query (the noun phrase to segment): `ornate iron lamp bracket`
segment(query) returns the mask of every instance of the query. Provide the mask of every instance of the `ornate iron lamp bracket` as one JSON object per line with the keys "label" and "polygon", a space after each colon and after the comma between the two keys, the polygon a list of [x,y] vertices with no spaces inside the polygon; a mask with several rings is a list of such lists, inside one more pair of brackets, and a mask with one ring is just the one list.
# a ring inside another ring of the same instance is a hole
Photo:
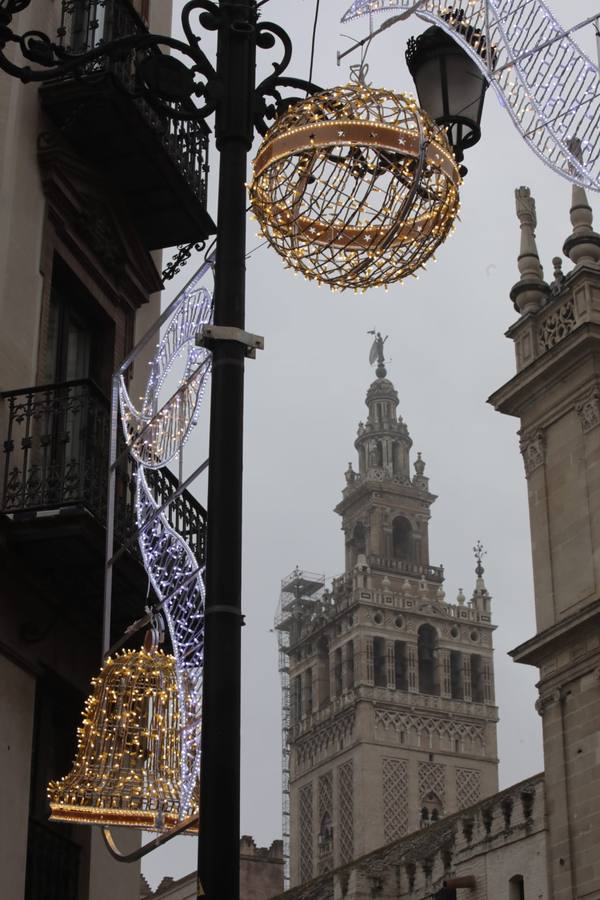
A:
{"label": "ornate iron lamp bracket", "polygon": [[140,860],[151,852],[187,830],[198,825],[199,817],[196,815],[184,819],[175,826],[167,831],[160,833],[156,838],[133,851],[129,853],[125,853],[120,851],[115,841],[110,828],[106,826],[102,826],[102,833],[105,844],[108,850],[115,860],[128,863]]}
{"label": "ornate iron lamp bracket", "polygon": [[[200,27],[213,32],[225,26],[238,31],[247,30],[253,32],[256,48],[271,49],[278,38],[283,46],[282,60],[273,64],[274,71],[256,87],[254,107],[254,126],[261,135],[265,134],[271,122],[300,97],[283,97],[281,89],[286,88],[305,93],[313,93],[322,90],[318,85],[303,79],[282,76],[292,59],[292,42],[284,29],[272,22],[255,23],[229,15],[210,0],[189,0],[181,12],[181,24],[186,40],[182,41],[169,36],[142,32],[119,37],[82,52],[66,49],[42,31],[31,30],[18,34],[11,29],[12,17],[27,8],[32,0],[0,0],[0,69],[25,83],[34,82],[41,83],[70,75],[79,76],[105,60],[131,57],[135,72],[134,87],[121,86],[129,95],[147,99],[158,112],[172,120],[204,120],[215,111],[223,95],[223,87],[214,67],[200,47],[201,39],[192,26],[192,16],[197,12]],[[25,63],[20,65],[9,59],[6,51],[11,44],[18,44]],[[188,65],[176,57],[161,53],[161,46],[177,52],[186,58]]]}

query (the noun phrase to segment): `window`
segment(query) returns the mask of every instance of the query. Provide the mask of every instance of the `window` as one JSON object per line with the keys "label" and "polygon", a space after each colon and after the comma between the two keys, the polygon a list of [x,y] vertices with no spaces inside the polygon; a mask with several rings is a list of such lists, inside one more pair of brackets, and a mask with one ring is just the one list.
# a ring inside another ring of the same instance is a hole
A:
{"label": "window", "polygon": [[524,879],[522,875],[518,874],[512,877],[509,882],[509,900],[525,900]]}
{"label": "window", "polygon": [[413,557],[413,553],[412,528],[410,522],[405,517],[399,516],[394,519],[392,526],[392,552],[394,558],[405,561],[411,561]]}
{"label": "window", "polygon": [[364,445],[361,445],[358,450],[359,456],[359,472],[364,473],[366,466],[366,454]]}
{"label": "window", "polygon": [[441,801],[434,792],[429,792],[424,798],[421,811],[420,822],[421,827],[426,827],[438,821],[443,813]]}
{"label": "window", "polygon": [[320,708],[329,703],[330,697],[330,672],[329,649],[329,640],[324,636],[319,642],[317,651],[318,655],[317,671],[318,683],[318,703]]}
{"label": "window", "polygon": [[384,638],[376,637],[373,641],[374,673],[374,685],[380,687],[387,687],[386,656],[386,642]]}
{"label": "window", "polygon": [[109,395],[113,363],[114,325],[99,307],[97,302],[60,258],[54,256],[47,327],[47,336],[42,377],[43,383],[52,384],[84,379],[91,379]]}
{"label": "window", "polygon": [[332,851],[333,839],[333,825],[329,813],[326,813],[321,821],[318,837],[318,846],[320,855],[324,855],[329,853]]}
{"label": "window", "polygon": [[313,698],[312,681],[313,683],[312,667],[306,670],[303,674],[303,707],[306,715],[311,715],[313,708]]}
{"label": "window", "polygon": [[399,451],[399,447],[398,442],[393,441],[392,446],[392,469],[394,474],[398,474],[400,470]]}
{"label": "window", "polygon": [[82,851],[80,830],[68,824],[48,822],[50,811],[47,792],[48,780],[61,778],[71,771],[75,753],[76,731],[81,721],[81,711],[84,699],[71,685],[52,672],[47,671],[38,680],[36,686],[30,791],[30,814],[28,834],[25,896],[29,898],[47,897],[49,890],[56,890],[62,900],[76,900],[78,878]]}
{"label": "window", "polygon": [[354,687],[355,672],[354,657],[354,642],[351,640],[345,644],[346,654],[346,668],[345,687],[348,691]]}
{"label": "window", "polygon": [[471,693],[473,702],[482,703],[484,702],[484,698],[483,669],[481,656],[473,654],[471,657]]}
{"label": "window", "polygon": [[340,696],[342,692],[342,652],[341,648],[335,649],[334,660],[335,658],[334,667],[334,682],[335,696]]}
{"label": "window", "polygon": [[454,699],[464,699],[463,661],[462,653],[455,651],[450,651],[450,658],[451,682],[451,697]]}
{"label": "window", "polygon": [[419,681],[419,691],[422,693],[439,695],[440,691],[437,673],[437,633],[433,627],[428,624],[423,624],[418,631],[418,659]]}
{"label": "window", "polygon": [[71,770],[75,754],[76,734],[80,721],[83,698],[71,685],[52,672],[47,672],[36,683],[30,810],[31,816],[46,825],[50,810],[47,795],[47,784],[52,779],[61,778]]}
{"label": "window", "polygon": [[365,553],[366,547],[366,537],[365,528],[362,523],[358,522],[354,527],[352,537],[354,548],[357,555],[360,553]]}
{"label": "window", "polygon": [[394,641],[394,648],[395,676],[395,685],[396,689],[405,691],[408,690],[407,667],[406,643],[402,641]]}
{"label": "window", "polygon": [[366,643],[366,652],[367,674],[366,679],[368,684],[374,684],[374,660],[373,662],[374,649],[373,638],[367,638]]}
{"label": "window", "polygon": [[301,676],[296,676],[292,679],[291,706],[291,714],[292,722],[296,723],[299,722],[302,717],[302,691]]}
{"label": "window", "polygon": [[70,14],[66,17],[67,31],[64,40],[69,49],[78,52],[84,52],[98,46],[103,41],[109,40],[111,36],[109,28],[105,26],[105,12],[106,2],[98,0],[74,0],[66,8]]}

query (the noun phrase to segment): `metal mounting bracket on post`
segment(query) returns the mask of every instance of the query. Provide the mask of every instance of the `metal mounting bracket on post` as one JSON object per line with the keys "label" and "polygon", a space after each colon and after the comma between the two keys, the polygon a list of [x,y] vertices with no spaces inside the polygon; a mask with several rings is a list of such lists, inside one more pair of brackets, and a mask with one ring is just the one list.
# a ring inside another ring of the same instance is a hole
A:
{"label": "metal mounting bracket on post", "polygon": [[231,341],[243,344],[246,349],[246,356],[253,359],[256,358],[256,350],[264,350],[264,337],[250,333],[236,327],[221,326],[209,324],[211,325],[204,325],[196,338],[196,345],[210,348],[211,343],[218,341]]}
{"label": "metal mounting bracket on post", "polygon": [[120,851],[108,826],[102,826],[102,834],[104,841],[106,847],[115,860],[126,863],[138,861],[160,846],[168,842],[192,827],[199,825],[199,815],[194,815],[183,820],[168,830],[161,833],[154,839],[133,851],[126,853]]}

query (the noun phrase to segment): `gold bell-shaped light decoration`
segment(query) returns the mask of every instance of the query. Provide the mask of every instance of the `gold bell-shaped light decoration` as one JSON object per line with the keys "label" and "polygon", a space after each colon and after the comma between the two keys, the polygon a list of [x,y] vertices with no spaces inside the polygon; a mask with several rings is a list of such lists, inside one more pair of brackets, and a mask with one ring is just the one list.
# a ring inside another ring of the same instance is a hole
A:
{"label": "gold bell-shaped light decoration", "polygon": [[444,130],[436,125],[409,95],[354,83],[317,93],[291,105],[269,129],[255,159],[250,195],[253,210],[265,238],[291,267],[310,279],[329,285],[332,289],[364,289],[400,281],[424,265],[451,230],[459,208],[460,173]]}
{"label": "gold bell-shaped light decoration", "polygon": [[180,779],[181,745],[175,658],[157,649],[155,640],[146,640],[146,650],[126,651],[107,659],[98,677],[92,679],[92,691],[85,704],[82,724],[78,731],[78,745],[72,771],[60,780],[49,782],[48,791],[52,819],[66,822],[135,827],[160,831],[177,825],[180,819]]}

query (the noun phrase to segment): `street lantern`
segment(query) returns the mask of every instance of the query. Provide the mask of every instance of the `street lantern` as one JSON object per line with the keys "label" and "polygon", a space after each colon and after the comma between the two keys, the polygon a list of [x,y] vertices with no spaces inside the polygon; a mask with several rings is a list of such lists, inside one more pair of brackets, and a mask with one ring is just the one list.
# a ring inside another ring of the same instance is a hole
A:
{"label": "street lantern", "polygon": [[[475,61],[441,28],[434,25],[417,37],[411,37],[407,43],[406,62],[415,83],[420,105],[438,125],[445,127],[457,161],[462,162],[465,150],[475,145],[481,137],[480,125],[485,94],[488,83]],[[487,56],[486,41],[482,32],[468,24],[461,9],[453,12],[453,28],[464,36],[475,52],[485,60]],[[492,46],[490,61],[493,68],[495,54]],[[467,172],[463,166],[461,174]]]}

